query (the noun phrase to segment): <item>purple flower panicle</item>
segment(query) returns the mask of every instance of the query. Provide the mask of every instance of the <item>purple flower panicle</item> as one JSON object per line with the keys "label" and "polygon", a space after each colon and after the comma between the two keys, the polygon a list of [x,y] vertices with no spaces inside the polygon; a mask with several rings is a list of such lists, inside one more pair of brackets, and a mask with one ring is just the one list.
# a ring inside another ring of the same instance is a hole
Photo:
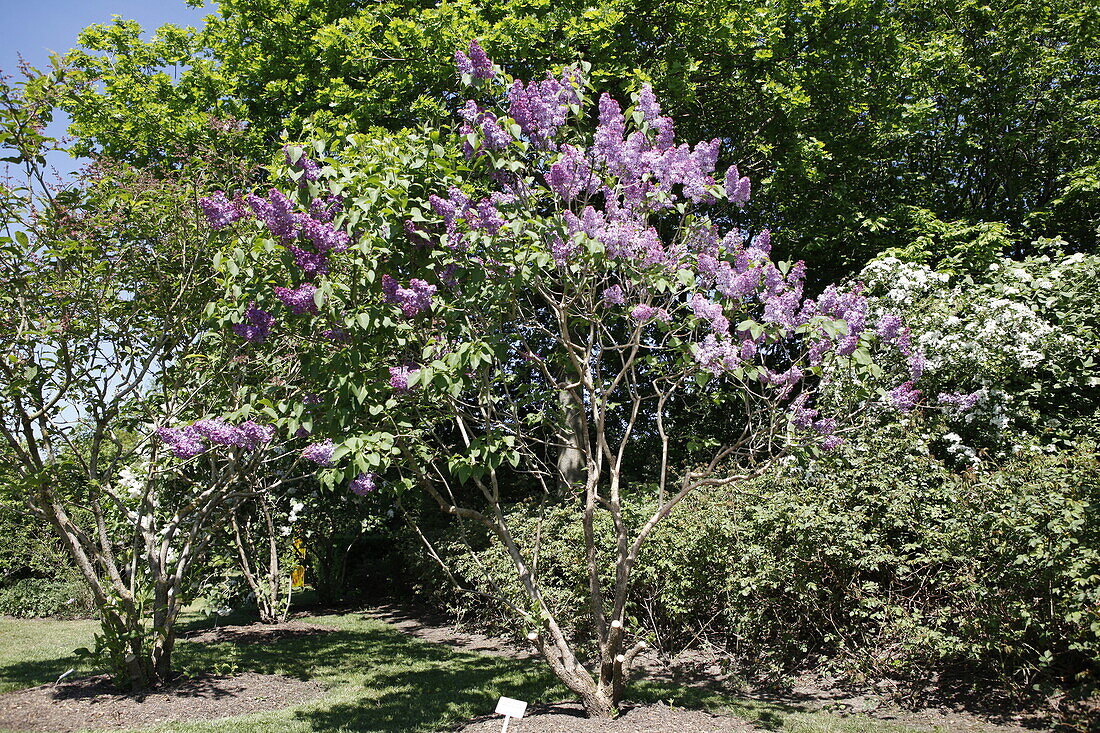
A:
{"label": "purple flower panicle", "polygon": [[385,301],[399,306],[404,316],[409,319],[413,318],[432,307],[432,299],[438,287],[418,278],[412,278],[407,288],[400,286],[394,278],[387,274],[382,276],[381,282]]}
{"label": "purple flower panicle", "polygon": [[249,420],[237,426],[233,426],[221,418],[200,419],[191,425],[178,428],[159,428],[156,432],[159,439],[166,444],[176,457],[187,459],[203,453],[207,448],[206,442],[240,448],[249,451],[257,450],[261,445],[271,442],[275,435],[275,429]]}
{"label": "purple flower panicle", "polygon": [[626,305],[625,295],[620,285],[616,284],[605,289],[602,293],[602,301],[604,305]]}
{"label": "purple flower panicle", "polygon": [[335,451],[335,447],[331,439],[326,439],[325,441],[312,444],[303,449],[301,455],[303,459],[314,463],[320,466],[327,466],[331,465],[332,458]]}
{"label": "purple flower panicle", "polygon": [[158,428],[156,432],[158,437],[172,452],[177,458],[186,459],[199,455],[205,451],[206,447],[200,434],[190,426],[180,428]]}
{"label": "purple flower panicle", "polygon": [[737,166],[733,165],[727,170],[725,178],[725,192],[729,201],[743,207],[748,202],[751,196],[751,182],[749,178],[741,176]]}
{"label": "purple flower panicle", "polygon": [[376,490],[377,486],[377,476],[373,473],[364,472],[359,474],[356,478],[351,481],[349,485],[350,490],[357,495],[364,496]]}
{"label": "purple flower panicle", "polygon": [[742,361],[739,352],[739,347],[728,339],[718,338],[713,334],[708,334],[701,343],[697,345],[695,353],[695,360],[702,368],[717,376],[725,372],[730,371],[738,367]]}
{"label": "purple flower panicle", "polygon": [[937,400],[941,405],[952,407],[959,412],[966,412],[974,408],[980,397],[980,390],[969,394],[963,393],[939,393]]}
{"label": "purple flower panicle", "polygon": [[492,62],[477,41],[473,40],[469,43],[466,53],[460,50],[455,53],[455,63],[459,74],[467,74],[478,79],[493,79],[495,75]]}
{"label": "purple flower panicle", "polygon": [[276,297],[296,315],[318,312],[315,299],[317,291],[316,285],[304,284],[295,290],[278,286],[273,289]]}
{"label": "purple flower panicle", "polygon": [[881,317],[877,325],[876,330],[877,334],[883,339],[888,340],[896,339],[901,333],[904,327],[904,323],[901,317],[895,314],[888,314]]}
{"label": "purple flower panicle", "polygon": [[245,323],[233,324],[232,329],[238,336],[254,343],[262,343],[268,335],[275,321],[274,315],[260,309],[252,301],[245,312]]}
{"label": "purple flower panicle", "polygon": [[241,437],[241,446],[250,449],[254,449],[258,447],[262,444],[269,443],[274,439],[275,433],[275,427],[262,425],[250,420],[238,425]]}
{"label": "purple flower panicle", "polygon": [[293,168],[304,172],[303,180],[308,181],[317,181],[320,176],[321,166],[315,161],[306,156],[303,152],[297,161],[292,161],[289,147],[284,149],[284,152],[287,164]]}
{"label": "purple flower panicle", "polygon": [[922,391],[914,389],[912,381],[908,381],[888,392],[888,399],[891,405],[900,412],[906,413],[912,411],[917,405],[921,392]]}
{"label": "purple flower panicle", "polygon": [[409,381],[412,376],[419,371],[416,367],[403,366],[389,367],[390,380],[389,381],[390,386],[396,393],[407,393],[411,391]]}
{"label": "purple flower panicle", "polygon": [[239,220],[245,216],[245,212],[239,202],[228,199],[222,191],[217,191],[213,195],[199,199],[199,204],[211,227],[216,230],[221,229]]}

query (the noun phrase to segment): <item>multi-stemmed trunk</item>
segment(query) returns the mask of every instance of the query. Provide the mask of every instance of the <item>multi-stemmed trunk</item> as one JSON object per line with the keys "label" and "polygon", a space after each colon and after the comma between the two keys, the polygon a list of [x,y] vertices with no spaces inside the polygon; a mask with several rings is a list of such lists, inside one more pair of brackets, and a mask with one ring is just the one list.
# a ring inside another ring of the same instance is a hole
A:
{"label": "multi-stemmed trunk", "polygon": [[147,478],[137,509],[129,509],[133,536],[125,551],[108,536],[106,506],[124,506],[120,495],[105,484],[92,485],[88,504],[92,517],[85,527],[75,521],[43,471],[38,474],[35,490],[27,496],[31,509],[55,528],[93,594],[102,628],[100,651],[107,656],[118,680],[132,689],[147,689],[171,681],[176,622],[182,607],[183,587],[193,560],[205,550],[211,538],[207,530],[212,514],[221,507],[231,511],[236,501],[246,495],[226,491],[237,465],[231,458],[226,467],[203,488],[170,511],[158,505],[157,490],[164,478],[153,473]]}
{"label": "multi-stemmed trunk", "polygon": [[[262,520],[262,529],[250,531],[251,522],[245,521],[240,511],[233,511],[230,516],[234,544],[238,554],[240,568],[249,587],[255,597],[261,622],[268,624],[283,624],[288,618],[292,593],[292,583],[289,577],[284,578],[283,565],[281,561],[278,537],[266,497],[258,497],[254,504]],[[263,538],[257,540],[257,533]]]}

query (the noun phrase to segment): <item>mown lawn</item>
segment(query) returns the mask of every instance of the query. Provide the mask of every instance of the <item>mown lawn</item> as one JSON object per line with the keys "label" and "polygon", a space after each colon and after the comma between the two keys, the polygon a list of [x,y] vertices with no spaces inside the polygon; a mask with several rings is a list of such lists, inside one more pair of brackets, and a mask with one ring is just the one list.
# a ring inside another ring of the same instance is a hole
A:
{"label": "mown lawn", "polygon": [[[567,692],[540,663],[471,654],[413,638],[383,623],[356,613],[312,617],[309,622],[334,629],[332,633],[291,638],[268,644],[194,643],[183,639],[177,644],[177,666],[188,671],[248,671],[279,674],[316,681],[327,689],[323,696],[307,704],[273,712],[191,724],[169,724],[153,730],[200,732],[290,731],[437,732],[473,717],[491,712],[498,696],[503,694],[535,703],[569,699]],[[51,682],[75,664],[72,650],[89,644],[97,624],[89,621],[20,620],[0,618],[0,692]],[[733,698],[717,693],[645,683],[634,687],[633,699],[648,701],[662,700],[679,706],[737,713],[769,730],[797,733],[905,733],[914,729],[857,716],[843,717],[823,712],[809,713],[790,706]],[[193,627],[210,625],[194,618],[187,625]]]}

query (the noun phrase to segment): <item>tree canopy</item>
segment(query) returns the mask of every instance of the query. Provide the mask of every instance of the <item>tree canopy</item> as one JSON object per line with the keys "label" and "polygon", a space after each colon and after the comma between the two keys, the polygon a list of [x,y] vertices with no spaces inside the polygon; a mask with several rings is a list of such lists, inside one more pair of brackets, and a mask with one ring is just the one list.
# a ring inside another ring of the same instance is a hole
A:
{"label": "tree canopy", "polygon": [[90,27],[68,59],[83,77],[66,103],[81,152],[100,151],[140,162],[154,161],[206,137],[212,119],[236,118],[247,122],[256,158],[286,125],[295,130],[309,117],[328,127],[400,129],[436,119],[457,104],[450,90],[453,50],[474,37],[495,56],[513,59],[516,73],[530,78],[583,58],[599,70],[593,82],[621,96],[650,80],[686,140],[721,138],[758,185],[754,212],[774,228],[778,252],[806,258],[827,276],[852,271],[881,251],[897,247],[906,259],[943,261],[956,270],[984,266],[998,253],[1032,253],[1037,237],[1063,236],[1072,250],[1094,251],[1100,209],[1097,147],[1099,10],[1086,4],[1055,0],[980,3],[937,0],[772,0],[756,3],[623,0],[595,5],[573,2],[353,2],[349,0],[222,0],[201,30],[164,26],[147,41],[132,20]]}

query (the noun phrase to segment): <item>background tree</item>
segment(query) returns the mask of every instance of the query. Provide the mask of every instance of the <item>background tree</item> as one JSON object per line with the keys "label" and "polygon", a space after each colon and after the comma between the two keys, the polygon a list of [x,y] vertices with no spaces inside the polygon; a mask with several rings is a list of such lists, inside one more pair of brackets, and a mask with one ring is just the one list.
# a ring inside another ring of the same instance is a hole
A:
{"label": "background tree", "polygon": [[[188,569],[207,541],[211,514],[229,498],[238,467],[234,459],[187,474],[176,473],[162,461],[164,451],[152,437],[155,428],[188,412],[211,372],[197,369],[196,356],[214,283],[212,263],[195,195],[194,168],[163,178],[116,161],[99,160],[66,186],[53,184],[45,173],[44,154],[56,144],[40,131],[50,119],[57,84],[64,83],[66,70],[60,66],[47,76],[28,69],[24,83],[0,86],[0,143],[23,174],[0,187],[0,264],[4,357],[0,362],[0,435],[14,461],[12,489],[34,516],[54,529],[93,594],[103,630],[98,642],[119,675],[137,688],[166,680],[170,676],[174,621],[180,610]],[[230,434],[244,453],[272,437],[256,426],[253,434]],[[220,424],[207,422],[204,437],[221,443]],[[211,158],[210,175],[222,170]]]}
{"label": "background tree", "polygon": [[147,42],[132,21],[88,28],[69,59],[87,74],[66,103],[82,152],[99,151],[142,163],[163,159],[165,150],[203,137],[210,117],[248,120],[250,153],[259,161],[285,124],[297,132],[310,116],[326,127],[399,129],[438,119],[456,104],[449,87],[451,51],[467,38],[479,38],[490,52],[516,60],[516,73],[531,78],[554,65],[585,59],[595,65],[598,85],[621,96],[636,89],[635,70],[654,84],[684,138],[692,142],[717,137],[739,152],[742,171],[755,179],[754,214],[772,225],[778,253],[806,260],[822,279],[849,274],[884,249],[905,248],[907,257],[980,270],[998,253],[1027,253],[1036,238],[1063,236],[1074,251],[1095,251],[1100,209],[1097,191],[1100,20],[1091,5],[1059,0],[981,3],[938,0],[831,0],[825,3],[777,0],[754,4],[633,0],[592,6],[584,3],[447,2],[426,6],[406,2],[354,3],[343,0],[223,1],[199,31],[166,26]]}

